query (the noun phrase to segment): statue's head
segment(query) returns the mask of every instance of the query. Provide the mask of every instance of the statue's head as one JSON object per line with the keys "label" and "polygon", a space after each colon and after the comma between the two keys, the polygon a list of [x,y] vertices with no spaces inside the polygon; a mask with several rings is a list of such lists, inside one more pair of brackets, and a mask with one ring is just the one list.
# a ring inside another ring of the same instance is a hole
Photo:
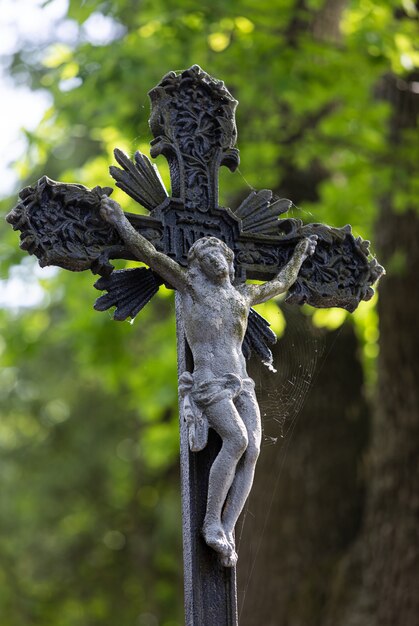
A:
{"label": "statue's head", "polygon": [[231,282],[233,282],[235,273],[234,268],[234,253],[226,244],[216,237],[210,237],[206,236],[196,241],[189,250],[188,255],[188,266],[191,270],[197,262],[201,270],[210,278],[216,278],[229,277]]}

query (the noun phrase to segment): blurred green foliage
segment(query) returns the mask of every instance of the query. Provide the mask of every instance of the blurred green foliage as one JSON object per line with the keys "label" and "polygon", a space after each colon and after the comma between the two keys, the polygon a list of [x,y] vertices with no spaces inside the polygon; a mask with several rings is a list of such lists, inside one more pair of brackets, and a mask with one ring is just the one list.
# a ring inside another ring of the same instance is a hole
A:
{"label": "blurred green foliage", "polygon": [[[412,170],[416,143],[410,131],[397,146],[388,146],[389,105],[377,98],[377,87],[385,74],[396,73],[401,81],[418,65],[418,51],[413,46],[416,10],[413,2],[361,0],[335,4],[321,0],[228,0],[199,3],[192,0],[70,0],[66,19],[79,28],[74,46],[57,40],[35,49],[28,40],[10,61],[11,74],[19,81],[51,93],[54,103],[35,132],[27,133],[28,147],[25,158],[17,164],[23,187],[45,173],[52,178],[93,186],[111,184],[107,168],[113,161],[112,148],[148,151],[148,92],[167,71],[182,69],[196,63],[225,83],[240,102],[237,114],[242,165],[239,174],[223,172],[220,181],[222,201],[228,207],[250,188],[270,188],[295,200],[299,218],[341,226],[349,222],[362,237],[370,238],[380,198],[390,193],[399,212],[411,205],[419,180]],[[37,308],[4,309],[0,313],[0,406],[0,464],[2,480],[0,514],[0,622],[9,626],[79,626],[102,625],[175,626],[182,623],[180,520],[176,393],[176,354],[173,295],[164,291],[144,310],[134,324],[112,322],[109,315],[94,312],[93,276],[62,272],[41,281],[45,300]],[[378,337],[375,308],[364,304],[355,318],[372,382]],[[0,249],[1,279],[22,261],[15,234],[3,223]],[[315,312],[315,324],[334,328],[345,320],[341,312]],[[142,210],[118,190],[114,196],[130,211]],[[22,273],[33,283],[34,264],[25,259]],[[169,186],[167,165],[159,159],[158,164]],[[6,199],[2,208],[7,211],[14,200]],[[272,303],[264,311],[272,317]]]}

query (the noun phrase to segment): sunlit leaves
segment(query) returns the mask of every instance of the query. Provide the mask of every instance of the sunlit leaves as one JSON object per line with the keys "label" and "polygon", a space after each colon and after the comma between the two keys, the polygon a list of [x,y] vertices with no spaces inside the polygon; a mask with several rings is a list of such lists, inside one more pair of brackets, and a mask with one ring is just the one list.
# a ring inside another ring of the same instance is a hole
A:
{"label": "sunlit leaves", "polygon": [[268,320],[272,329],[276,333],[277,338],[281,338],[285,331],[286,327],[286,321],[284,316],[281,310],[274,301],[268,301],[268,302],[258,305],[254,308],[258,311],[257,312]]}
{"label": "sunlit leaves", "polygon": [[376,360],[379,350],[379,345],[378,341],[379,337],[378,316],[376,308],[377,294],[373,299],[368,302],[363,302],[354,313],[355,328],[361,345],[361,352],[366,378],[367,388],[371,394],[377,377]]}
{"label": "sunlit leaves", "polygon": [[208,37],[208,42],[209,46],[213,51],[217,52],[221,52],[227,48],[230,42],[230,37],[224,32],[213,32]]}
{"label": "sunlit leaves", "polygon": [[314,310],[312,315],[312,319],[314,326],[321,328],[326,328],[329,330],[334,330],[338,328],[343,324],[346,319],[348,315],[346,311],[342,309],[336,308],[329,308],[327,309],[320,309]]}
{"label": "sunlit leaves", "polygon": [[62,65],[71,61],[73,52],[70,46],[60,43],[56,43],[58,44],[53,44],[49,47],[43,60],[43,65],[48,68],[56,68]]}

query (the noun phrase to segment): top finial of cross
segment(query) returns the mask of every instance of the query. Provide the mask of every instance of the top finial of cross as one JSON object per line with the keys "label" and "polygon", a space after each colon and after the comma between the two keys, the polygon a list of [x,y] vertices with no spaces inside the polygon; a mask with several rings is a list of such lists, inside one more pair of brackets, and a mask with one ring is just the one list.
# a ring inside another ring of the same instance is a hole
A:
{"label": "top finial of cross", "polygon": [[172,196],[181,200],[187,210],[195,208],[204,213],[218,206],[218,169],[223,164],[233,172],[239,164],[239,153],[235,146],[237,135],[235,112],[238,103],[226,88],[223,81],[216,80],[195,64],[190,68],[179,73],[171,72],[165,75],[158,85],[149,92],[152,106],[149,124],[155,139],[151,142],[151,156],[155,157],[162,154],[168,159],[170,169],[172,186]]}

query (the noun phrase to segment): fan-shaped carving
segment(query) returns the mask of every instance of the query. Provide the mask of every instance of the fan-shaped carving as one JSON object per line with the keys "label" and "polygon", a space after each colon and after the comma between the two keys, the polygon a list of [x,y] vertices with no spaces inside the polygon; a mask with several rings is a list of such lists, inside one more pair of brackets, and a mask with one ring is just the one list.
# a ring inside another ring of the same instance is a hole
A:
{"label": "fan-shaped carving", "polygon": [[122,321],[130,317],[134,318],[139,312],[150,300],[157,292],[162,281],[152,270],[143,267],[131,269],[114,271],[109,277],[102,277],[93,285],[99,290],[106,290],[108,293],[98,298],[94,306],[97,311],[104,311],[116,305],[114,319],[118,321]]}
{"label": "fan-shaped carving", "polygon": [[120,188],[137,202],[150,211],[154,209],[158,206],[166,199],[168,195],[160,176],[156,166],[150,162],[147,156],[138,151],[135,154],[135,163],[133,163],[127,155],[119,149],[114,149],[114,155],[116,160],[122,169],[112,165],[109,170],[117,185]]}
{"label": "fan-shaped carving", "polygon": [[271,203],[273,194],[271,190],[264,189],[259,191],[252,191],[234,212],[236,216],[240,218],[242,222],[242,232],[256,233],[261,234],[274,235],[278,234],[278,216],[288,211],[292,204],[291,200],[283,199],[278,199]]}
{"label": "fan-shaped carving", "polygon": [[272,353],[267,344],[276,344],[277,338],[266,319],[259,314],[252,308],[249,310],[248,324],[244,340],[242,346],[242,352],[246,359],[249,359],[253,351],[259,356],[263,363],[269,367],[272,367],[273,358]]}

